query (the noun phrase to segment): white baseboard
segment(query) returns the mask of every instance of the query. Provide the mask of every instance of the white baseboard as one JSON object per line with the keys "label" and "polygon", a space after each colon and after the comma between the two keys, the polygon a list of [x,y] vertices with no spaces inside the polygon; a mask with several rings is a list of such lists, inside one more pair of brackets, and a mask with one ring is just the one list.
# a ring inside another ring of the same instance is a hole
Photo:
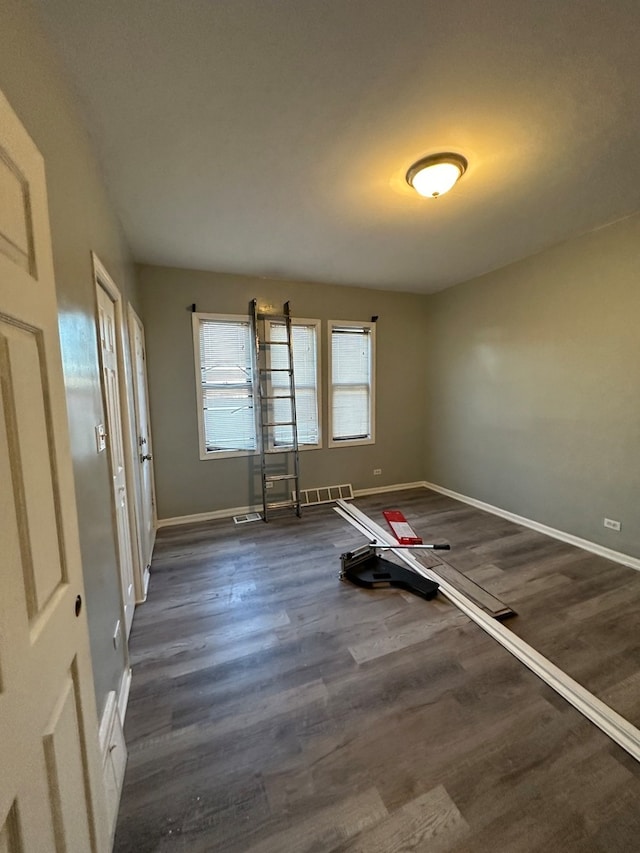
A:
{"label": "white baseboard", "polygon": [[[254,512],[262,512],[262,505],[236,507],[189,515],[157,519],[157,528],[176,526],[232,517],[236,515],[242,515]],[[354,497],[424,487],[423,480],[411,483],[397,484],[364,489],[354,490]]]}
{"label": "white baseboard", "polygon": [[146,565],[141,574],[139,581],[136,585],[137,594],[135,602],[136,606],[143,604],[146,600],[150,576],[149,569]]}
{"label": "white baseboard", "polygon": [[354,490],[354,497],[364,496],[382,493],[392,492],[410,489],[420,488],[425,486],[424,481],[417,481],[417,482],[398,484],[394,484],[383,486]]}
{"label": "white baseboard", "polygon": [[125,718],[128,702],[132,678],[132,671],[130,667],[127,667],[123,673],[118,694],[118,708],[121,724],[124,725]]}
{"label": "white baseboard", "polygon": [[158,529],[166,527],[176,526],[232,517],[236,515],[242,515],[254,512],[262,512],[262,505],[261,505],[229,508],[190,515],[158,519],[157,524]]}
{"label": "white baseboard", "polygon": [[[146,601],[150,579],[150,566],[152,561],[155,544],[157,529],[157,520],[154,519],[151,541],[149,545],[148,553],[146,556],[146,562],[141,573],[139,598],[136,600],[136,604],[141,604]],[[145,562],[145,558],[143,556],[143,562]]]}
{"label": "white baseboard", "polygon": [[574,535],[551,527],[479,500],[456,492],[436,484],[425,481],[420,485],[459,501],[475,507],[554,538],[612,561],[640,571],[640,559],[614,550]]}
{"label": "white baseboard", "polygon": [[148,593],[148,589],[150,580],[150,570],[147,565],[144,570],[142,578],[142,589],[143,595],[142,602],[146,601]]}

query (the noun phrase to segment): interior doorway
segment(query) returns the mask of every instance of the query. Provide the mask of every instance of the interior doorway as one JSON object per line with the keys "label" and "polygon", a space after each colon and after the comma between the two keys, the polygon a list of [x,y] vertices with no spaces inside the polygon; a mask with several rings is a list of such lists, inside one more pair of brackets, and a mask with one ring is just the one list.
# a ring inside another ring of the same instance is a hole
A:
{"label": "interior doorway", "polygon": [[130,437],[127,407],[126,385],[124,381],[125,367],[123,350],[121,301],[119,291],[98,259],[94,256],[94,273],[97,301],[97,319],[102,388],[106,423],[107,445],[112,483],[112,497],[118,552],[125,638],[129,636],[136,602],[135,577],[134,567],[137,563],[133,545],[133,530],[130,500],[132,476],[127,460],[126,441],[130,446]]}
{"label": "interior doorway", "polygon": [[155,539],[156,521],[152,441],[151,437],[146,362],[146,351],[144,329],[141,320],[130,305],[128,309],[129,334],[133,383],[133,416],[136,439],[137,459],[137,473],[136,523],[141,581],[138,596],[138,601],[146,599],[152,553]]}

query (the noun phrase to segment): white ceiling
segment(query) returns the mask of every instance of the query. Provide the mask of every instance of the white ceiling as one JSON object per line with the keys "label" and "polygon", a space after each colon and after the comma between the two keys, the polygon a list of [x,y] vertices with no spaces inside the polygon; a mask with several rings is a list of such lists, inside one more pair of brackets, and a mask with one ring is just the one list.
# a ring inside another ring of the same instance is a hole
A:
{"label": "white ceiling", "polygon": [[[640,3],[636,0],[276,0],[34,0],[76,86],[109,186],[136,260],[157,264],[420,292],[442,289],[634,212],[640,207]],[[417,158],[441,150],[454,150],[468,157],[469,170],[451,193],[439,200],[421,199],[404,182],[405,171]]]}

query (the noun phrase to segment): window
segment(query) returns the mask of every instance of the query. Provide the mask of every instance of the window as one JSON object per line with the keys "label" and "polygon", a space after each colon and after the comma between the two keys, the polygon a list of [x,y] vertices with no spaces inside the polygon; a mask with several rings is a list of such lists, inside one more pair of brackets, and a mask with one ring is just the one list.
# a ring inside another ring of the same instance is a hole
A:
{"label": "window", "polygon": [[[193,314],[193,323],[201,459],[241,455],[255,452],[258,446],[256,412],[254,406],[251,327],[248,317],[228,315]],[[320,446],[319,412],[319,395],[318,320],[295,320],[292,324],[298,441],[301,448]],[[288,375],[271,373],[268,395],[277,398],[269,401],[268,416],[270,421],[291,421],[291,401],[285,398],[289,392]],[[287,366],[286,346],[274,346],[267,350],[274,368]],[[291,426],[271,429],[275,446],[292,444]],[[271,323],[266,335],[272,340],[287,341],[285,324]]]}
{"label": "window", "polygon": [[250,452],[256,450],[256,428],[253,401],[251,341],[249,318],[221,315],[193,314],[199,413],[199,429],[201,458],[206,458],[212,454],[224,456]]}
{"label": "window", "polygon": [[333,321],[329,323],[330,353],[330,404],[329,408],[330,430],[330,446],[374,443],[374,428],[375,324]]}
{"label": "window", "polygon": [[[319,447],[321,443],[319,421],[319,361],[318,357],[319,321],[296,319],[292,321],[292,337],[294,368],[296,415],[298,440],[299,447]],[[271,400],[272,406],[273,421],[291,421],[290,399]],[[271,392],[275,397],[289,395],[289,383],[287,374],[271,373]],[[272,368],[287,368],[288,360],[285,346],[274,346],[269,349]],[[286,342],[286,326],[282,323],[270,322],[268,336],[270,340]],[[273,429],[274,444],[292,444],[292,436],[290,426]]]}

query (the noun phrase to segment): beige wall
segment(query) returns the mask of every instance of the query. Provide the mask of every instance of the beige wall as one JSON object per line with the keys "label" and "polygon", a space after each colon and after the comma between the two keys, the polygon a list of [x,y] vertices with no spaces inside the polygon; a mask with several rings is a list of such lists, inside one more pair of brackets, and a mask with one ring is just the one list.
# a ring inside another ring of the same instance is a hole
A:
{"label": "beige wall", "polygon": [[115,624],[120,615],[120,598],[106,453],[98,455],[95,448],[94,425],[104,420],[100,387],[90,251],[94,249],[128,299],[135,296],[135,279],[124,239],[103,186],[101,175],[63,74],[27,4],[21,0],[0,0],[0,31],[3,35],[0,53],[0,86],[45,158],[56,279],[60,316],[60,327],[85,580],[87,605],[98,708],[100,713],[108,691],[118,687],[125,664],[124,647],[114,648],[112,638]]}
{"label": "beige wall", "polygon": [[[617,550],[640,557],[640,217],[636,216],[553,248],[535,256],[429,298],[425,475],[427,480]],[[604,516],[621,521],[620,534],[603,528]]]}
{"label": "beige wall", "polygon": [[[304,283],[290,283],[247,277],[147,266],[139,268],[139,281],[147,343],[158,513],[161,519],[259,503],[259,479],[254,477],[255,463],[250,457],[203,461],[199,460],[194,363],[190,304],[196,303],[198,311],[246,315],[252,297],[280,306],[290,299],[293,316],[309,318],[369,321],[372,315],[379,315],[376,331],[377,359],[377,424],[375,445],[305,451],[301,453],[301,484],[303,488],[350,482],[357,488],[421,480],[424,451],[424,297],[373,290]],[[327,383],[327,324],[323,321],[321,339],[322,365],[323,430],[326,442]],[[373,477],[373,468],[382,468],[382,476]]]}

